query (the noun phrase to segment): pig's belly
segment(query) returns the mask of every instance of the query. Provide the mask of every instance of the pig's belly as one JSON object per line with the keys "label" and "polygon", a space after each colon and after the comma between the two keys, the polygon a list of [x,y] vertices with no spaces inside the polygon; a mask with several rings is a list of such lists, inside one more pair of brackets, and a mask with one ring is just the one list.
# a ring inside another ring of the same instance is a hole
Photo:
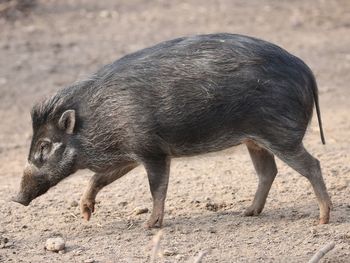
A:
{"label": "pig's belly", "polygon": [[184,140],[184,141],[169,145],[170,147],[171,155],[174,157],[178,157],[191,156],[213,152],[220,151],[241,144],[246,137],[239,135],[233,133],[231,134],[227,134],[211,138],[207,138],[200,140],[192,141],[188,141]]}

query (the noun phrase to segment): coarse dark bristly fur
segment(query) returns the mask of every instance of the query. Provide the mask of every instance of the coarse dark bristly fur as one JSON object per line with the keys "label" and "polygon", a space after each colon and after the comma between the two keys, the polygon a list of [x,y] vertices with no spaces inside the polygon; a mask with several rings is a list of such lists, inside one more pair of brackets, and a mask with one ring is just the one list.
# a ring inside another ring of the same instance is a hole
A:
{"label": "coarse dark bristly fur", "polygon": [[[28,161],[40,168],[42,164],[34,158],[38,148],[37,141],[44,136],[52,138],[52,142],[63,141],[65,149],[71,149],[74,166],[57,180],[54,184],[78,169],[88,168],[96,172],[85,195],[86,206],[93,211],[94,198],[100,189],[141,163],[147,168],[155,208],[148,223],[150,227],[162,222],[170,162],[170,158],[193,155],[216,151],[246,143],[259,177],[268,176],[271,184],[277,172],[274,161],[273,153],[311,181],[321,208],[321,221],[328,222],[330,202],[323,181],[318,161],[303,148],[302,141],[311,118],[315,101],[322,142],[324,141],[316,81],[309,67],[301,60],[276,45],[252,37],[230,34],[213,34],[179,38],[164,42],[123,57],[111,64],[105,66],[88,79],[74,84],[60,91],[51,98],[34,106],[32,112],[34,134]],[[270,187],[269,183],[264,189],[259,187],[255,198],[263,201],[254,201],[248,215],[261,213]],[[65,132],[69,124],[73,128],[69,134]],[[265,165],[267,169],[258,168]]]}

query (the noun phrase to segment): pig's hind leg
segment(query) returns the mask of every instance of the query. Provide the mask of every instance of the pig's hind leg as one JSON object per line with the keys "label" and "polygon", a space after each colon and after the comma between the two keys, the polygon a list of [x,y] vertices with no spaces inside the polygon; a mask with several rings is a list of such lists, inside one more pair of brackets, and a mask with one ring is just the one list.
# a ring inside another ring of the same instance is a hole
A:
{"label": "pig's hind leg", "polygon": [[325,224],[329,222],[330,210],[332,206],[331,201],[326,188],[322,175],[320,164],[320,162],[310,154],[307,151],[302,144],[292,150],[282,151],[276,151],[275,154],[282,160],[292,168],[305,177],[309,180],[314,190],[318,203],[320,211],[320,224]]}
{"label": "pig's hind leg", "polygon": [[254,216],[259,215],[262,211],[264,207],[269,191],[277,173],[277,169],[274,158],[274,155],[269,152],[252,141],[247,141],[246,143],[250,156],[259,179],[258,186],[252,205],[245,210],[244,215],[247,216]]}
{"label": "pig's hind leg", "polygon": [[137,166],[137,165],[132,163],[124,166],[122,166],[112,172],[106,173],[97,173],[93,175],[89,182],[88,186],[85,191],[81,199],[80,206],[82,215],[84,219],[88,221],[95,209],[95,200],[98,193],[102,188],[113,182],[121,177]]}
{"label": "pig's hind leg", "polygon": [[150,188],[153,200],[153,207],[151,215],[149,219],[145,225],[146,228],[161,227],[163,222],[164,214],[164,206],[166,197],[169,178],[170,162],[170,158],[166,156],[162,156],[155,158],[147,159],[144,161],[144,165],[147,172]]}

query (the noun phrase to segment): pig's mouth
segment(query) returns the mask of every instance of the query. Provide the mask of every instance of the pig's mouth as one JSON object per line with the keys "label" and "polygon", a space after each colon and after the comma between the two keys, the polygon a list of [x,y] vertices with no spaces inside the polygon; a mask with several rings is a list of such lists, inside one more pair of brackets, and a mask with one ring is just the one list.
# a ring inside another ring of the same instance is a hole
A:
{"label": "pig's mouth", "polygon": [[22,195],[24,194],[19,193],[17,196],[12,198],[12,201],[16,202],[25,206],[28,206],[30,204],[31,200],[30,198],[26,198]]}
{"label": "pig's mouth", "polygon": [[[44,179],[46,178],[45,177],[40,175],[40,176],[23,177],[21,184],[21,187],[17,195],[18,196],[12,197],[12,201],[16,202],[25,206],[28,206],[31,202],[31,201],[45,193],[49,190],[51,186],[49,181]],[[27,179],[29,178],[30,180]]]}
{"label": "pig's mouth", "polygon": [[34,193],[28,194],[21,192],[19,192],[13,199],[12,197],[12,201],[19,203],[25,206],[28,206],[31,202],[31,201],[40,196],[48,191],[49,187],[44,187],[46,188],[41,188],[38,192]]}
{"label": "pig's mouth", "polygon": [[20,191],[13,199],[12,197],[12,201],[16,202],[25,206],[28,206],[31,202],[34,199],[47,192],[50,187],[49,185],[45,185],[45,187],[42,185],[38,190],[34,192],[29,192],[31,193]]}

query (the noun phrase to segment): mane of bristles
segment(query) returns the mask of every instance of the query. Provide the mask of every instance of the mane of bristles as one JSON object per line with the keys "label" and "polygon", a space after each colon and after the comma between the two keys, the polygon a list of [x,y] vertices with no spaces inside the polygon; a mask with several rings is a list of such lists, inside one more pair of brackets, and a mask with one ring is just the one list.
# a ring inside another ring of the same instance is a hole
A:
{"label": "mane of bristles", "polygon": [[59,97],[57,93],[56,95],[55,95],[40,102],[33,106],[31,113],[33,125],[33,129],[41,126],[53,120],[58,110],[62,104],[62,100]]}
{"label": "mane of bristles", "polygon": [[51,97],[47,98],[40,102],[34,105],[31,111],[32,120],[34,129],[48,123],[58,119],[65,110],[71,109],[75,109],[76,104],[79,99],[88,89],[88,87],[92,87],[96,82],[99,79],[93,76],[84,80],[75,83],[59,91]]}

